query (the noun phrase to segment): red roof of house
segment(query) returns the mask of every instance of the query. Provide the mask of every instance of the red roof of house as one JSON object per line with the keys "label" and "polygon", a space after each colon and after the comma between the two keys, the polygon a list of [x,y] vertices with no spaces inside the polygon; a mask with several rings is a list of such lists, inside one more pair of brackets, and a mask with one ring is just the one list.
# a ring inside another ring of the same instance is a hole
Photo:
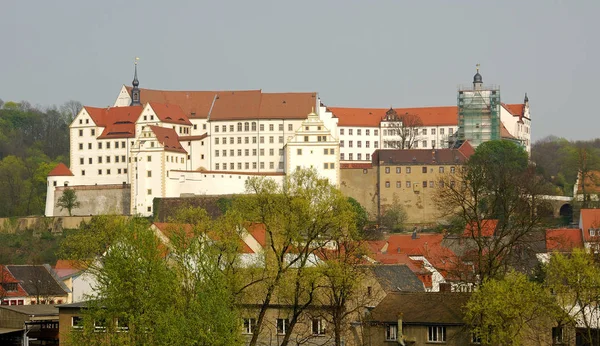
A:
{"label": "red roof of house", "polygon": [[163,146],[166,151],[170,151],[184,153],[188,152],[180,145],[179,138],[177,134],[174,129],[151,125],[150,124],[149,128],[153,131],[157,138],[157,139]]}
{"label": "red roof of house", "polygon": [[506,104],[502,103],[502,106],[507,110],[514,116],[522,117],[524,115],[525,105],[523,104]]}
{"label": "red roof of house", "polygon": [[[173,104],[166,104],[154,102],[149,102],[150,106],[157,116],[162,122],[178,124],[191,125],[191,123],[186,114],[185,114],[180,106]],[[120,106],[116,108],[121,108]]]}
{"label": "red roof of house", "polygon": [[0,265],[0,281],[4,283],[17,283],[17,290],[13,291],[5,291],[0,284],[0,297],[8,298],[13,297],[24,297],[28,295],[26,291],[22,287],[20,280],[16,279],[8,269],[5,265]]}
{"label": "red roof of house", "polygon": [[246,229],[255,239],[263,248],[266,246],[266,230],[264,224],[260,223],[252,223],[246,227]]}
{"label": "red roof of house", "polygon": [[[357,108],[329,107],[328,109],[339,119],[338,126],[361,127],[378,127],[381,121],[389,109],[385,108]],[[398,115],[409,114],[419,116],[424,126],[456,126],[458,123],[458,108],[455,106],[440,106],[438,107],[399,108],[394,108]]]}
{"label": "red roof of house", "polygon": [[[600,209],[580,209],[580,226],[583,233],[586,241],[595,240],[599,239],[592,239],[589,232],[590,229],[594,229],[596,230],[600,229]],[[596,234],[595,238],[600,237],[600,233],[599,235],[597,230],[595,233]]]}
{"label": "red roof of house", "polygon": [[54,169],[52,169],[48,175],[49,176],[73,176],[73,174],[67,166],[63,163],[59,163]]}
{"label": "red roof of house", "polygon": [[569,252],[575,248],[583,248],[584,244],[582,236],[582,231],[579,229],[547,229],[545,234],[546,248],[548,252],[554,251],[565,252]]}
{"label": "red roof of house", "polygon": [[501,126],[500,130],[501,138],[510,139],[514,139],[517,137],[515,137],[511,134],[510,133],[505,126],[504,123],[501,122]]}
{"label": "red roof of house", "polygon": [[[275,119],[305,119],[316,104],[316,93],[264,93],[260,90],[224,91],[175,91],[140,89],[141,102],[154,102],[178,105],[189,118],[206,118],[210,115],[210,120]],[[126,87],[130,95],[131,95],[131,87]]]}
{"label": "red roof of house", "polygon": [[[183,231],[186,238],[193,238],[195,234],[193,228],[192,224],[186,224],[166,223],[156,222],[152,224],[162,233],[169,239],[174,235],[174,232]],[[240,252],[243,253],[255,253],[246,243],[239,239]],[[211,239],[217,241],[220,239],[213,231],[209,231],[205,234]]]}
{"label": "red roof of house", "polygon": [[477,227],[477,222],[472,222],[467,225],[463,233],[463,237],[480,237],[478,236],[486,237],[490,237],[494,236],[498,222],[498,220],[492,219],[486,219],[481,221],[481,227]]}
{"label": "red roof of house", "polygon": [[135,137],[135,123],[143,110],[143,106],[116,107],[100,108],[85,106],[85,109],[97,126],[106,127],[97,139],[123,138],[131,138]]}

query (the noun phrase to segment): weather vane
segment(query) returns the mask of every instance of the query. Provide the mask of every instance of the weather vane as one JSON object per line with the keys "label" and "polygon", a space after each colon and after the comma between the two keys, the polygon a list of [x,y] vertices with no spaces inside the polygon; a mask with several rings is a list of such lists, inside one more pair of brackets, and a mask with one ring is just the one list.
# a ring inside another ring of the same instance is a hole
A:
{"label": "weather vane", "polygon": [[479,72],[480,66],[479,62],[477,65],[476,63],[476,67],[478,73]]}
{"label": "weather vane", "polygon": [[139,57],[135,57],[135,61],[134,64],[137,65],[139,60]]}

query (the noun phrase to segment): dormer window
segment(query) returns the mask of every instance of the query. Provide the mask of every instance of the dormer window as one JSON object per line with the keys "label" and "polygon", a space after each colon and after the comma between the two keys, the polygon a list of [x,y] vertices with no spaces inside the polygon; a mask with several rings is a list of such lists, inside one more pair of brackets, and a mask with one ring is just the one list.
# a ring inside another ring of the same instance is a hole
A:
{"label": "dormer window", "polygon": [[589,235],[592,237],[596,236],[597,234],[596,229],[591,228],[587,231],[589,231]]}

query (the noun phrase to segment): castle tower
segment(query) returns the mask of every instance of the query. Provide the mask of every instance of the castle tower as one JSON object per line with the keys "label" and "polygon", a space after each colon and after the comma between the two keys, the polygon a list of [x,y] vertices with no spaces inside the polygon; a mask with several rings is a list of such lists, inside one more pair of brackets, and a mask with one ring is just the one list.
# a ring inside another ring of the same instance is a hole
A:
{"label": "castle tower", "polygon": [[132,98],[130,106],[136,106],[141,105],[140,96],[139,83],[137,75],[137,66],[139,58],[136,57],[134,65],[135,65],[134,70],[134,78],[132,82],[133,89],[132,87],[131,94]]}

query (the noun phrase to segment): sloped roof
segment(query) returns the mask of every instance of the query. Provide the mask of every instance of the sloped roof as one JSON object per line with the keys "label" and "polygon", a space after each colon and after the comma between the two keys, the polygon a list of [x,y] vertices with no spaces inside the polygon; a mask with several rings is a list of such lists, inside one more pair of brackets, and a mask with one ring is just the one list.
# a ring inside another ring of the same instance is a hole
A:
{"label": "sloped roof", "polygon": [[[191,125],[191,123],[186,114],[185,114],[180,106],[173,104],[168,104],[153,102],[149,102],[150,107],[153,109],[159,119],[163,122],[168,123],[188,125]],[[120,106],[116,108],[121,108]]]}
{"label": "sloped roof", "polygon": [[[234,120],[257,119],[305,119],[307,115],[316,104],[317,95],[313,92],[305,93],[264,93],[260,90],[218,91],[176,91],[145,89],[140,89],[141,102],[154,102],[178,105],[188,118],[206,119],[210,115],[210,120]],[[126,87],[127,91],[131,96],[131,87]]]}
{"label": "sloped roof", "polygon": [[20,281],[23,288],[28,295],[37,295],[58,296],[67,295],[67,293],[50,272],[52,269],[43,265],[7,265],[6,267],[15,278]]}
{"label": "sloped roof", "polygon": [[581,228],[585,237],[586,242],[592,239],[589,234],[589,229],[592,228],[596,229],[600,229],[600,209],[580,209],[580,222]]}
{"label": "sloped roof", "polygon": [[171,128],[167,128],[158,126],[150,125],[149,128],[153,131],[156,136],[157,140],[161,143],[166,151],[169,151],[183,153],[187,153],[187,151],[180,145],[179,138],[175,130]]}
{"label": "sloped roof", "polygon": [[73,174],[67,166],[63,163],[59,163],[57,166],[52,169],[48,175],[49,176],[73,176]]}
{"label": "sloped roof", "polygon": [[[334,107],[327,107],[338,119],[338,126],[361,127],[378,127],[385,114],[390,109],[384,108],[356,108]],[[400,115],[409,114],[419,116],[424,126],[456,126],[458,123],[458,106],[439,106],[437,107],[396,108],[393,109]]]}
{"label": "sloped roof", "polygon": [[575,229],[547,229],[545,234],[546,250],[549,252],[553,251],[564,252],[569,252],[576,248],[583,248],[584,246],[582,235],[582,231],[577,228]]}
{"label": "sloped roof", "polygon": [[500,130],[501,138],[508,139],[516,139],[516,137],[515,137],[511,134],[510,133],[505,126],[504,123],[501,122],[501,126]]}
{"label": "sloped roof", "polygon": [[144,107],[140,106],[116,107],[100,108],[86,106],[84,107],[96,125],[105,128],[98,138],[99,139],[122,138],[133,138],[135,135],[135,124]]}
{"label": "sloped roof", "polygon": [[246,227],[246,229],[251,236],[264,248],[267,244],[266,239],[266,232],[265,225],[261,223],[252,223]]}
{"label": "sloped roof", "polygon": [[470,157],[469,151],[457,149],[377,149],[372,156],[372,162],[375,166],[380,164],[387,165],[409,164],[420,165],[444,165],[463,164],[468,158],[467,153]]}
{"label": "sloped roof", "polygon": [[27,294],[21,285],[19,280],[14,277],[5,265],[0,265],[0,282],[7,283],[17,283],[17,291],[4,291],[4,289],[0,284],[0,297],[4,296],[5,297],[23,297],[27,296]]}
{"label": "sloped roof", "polygon": [[375,265],[370,267],[370,269],[385,292],[419,292],[424,291],[424,287],[422,283],[411,269],[407,265],[401,264],[394,265]]}
{"label": "sloped roof", "polygon": [[402,314],[402,319],[404,324],[433,324],[460,325],[464,324],[464,308],[470,296],[468,293],[446,292],[420,292],[408,293],[392,292],[387,295],[374,309],[371,314],[372,321],[382,322],[397,323],[399,314]]}
{"label": "sloped roof", "polygon": [[525,105],[523,104],[506,104],[502,103],[502,106],[510,113],[514,116],[522,117],[524,115]]}
{"label": "sloped roof", "polygon": [[[463,233],[463,237],[479,237],[477,236],[486,237],[490,237],[494,236],[498,224],[498,220],[494,219],[485,219],[481,221],[481,227],[479,228],[477,227],[477,223],[474,221],[468,224],[465,228]],[[477,233],[481,232],[481,234]]]}

